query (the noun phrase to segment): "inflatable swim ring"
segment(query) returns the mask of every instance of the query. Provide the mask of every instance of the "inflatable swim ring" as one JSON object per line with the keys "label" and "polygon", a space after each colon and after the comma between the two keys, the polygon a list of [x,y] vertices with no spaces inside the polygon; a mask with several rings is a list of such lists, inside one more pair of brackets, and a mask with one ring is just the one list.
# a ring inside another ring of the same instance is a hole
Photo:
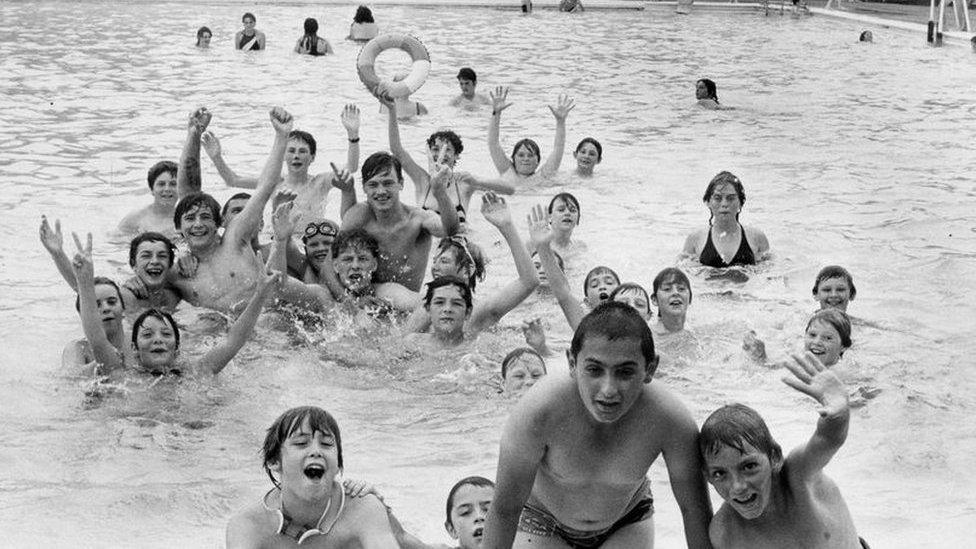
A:
{"label": "inflatable swim ring", "polygon": [[405,51],[412,58],[412,64],[410,72],[405,79],[397,82],[386,82],[391,98],[405,97],[418,90],[424,83],[430,71],[431,64],[428,51],[420,41],[412,36],[400,33],[388,33],[376,37],[364,45],[357,59],[357,71],[362,82],[371,91],[381,82],[376,73],[374,65],[377,56],[385,50],[396,48]]}

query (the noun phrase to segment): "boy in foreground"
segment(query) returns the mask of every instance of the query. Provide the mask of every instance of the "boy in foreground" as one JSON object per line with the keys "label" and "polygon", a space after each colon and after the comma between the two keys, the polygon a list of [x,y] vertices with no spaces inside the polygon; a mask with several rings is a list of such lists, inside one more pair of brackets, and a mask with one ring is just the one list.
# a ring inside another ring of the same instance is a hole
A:
{"label": "boy in foreground", "polygon": [[820,418],[815,432],[809,442],[793,450],[784,461],[780,447],[773,439],[763,419],[752,408],[739,404],[727,405],[714,412],[703,424],[699,443],[708,480],[725,501],[711,524],[709,534],[714,548],[777,549],[787,547],[803,547],[811,549],[853,549],[869,547],[857,535],[850,513],[836,484],[823,474],[823,469],[846,439],[850,415],[847,390],[841,381],[810,352],[801,357],[793,355],[794,363],[785,364],[794,376],[783,378],[785,383],[818,401]]}
{"label": "boy in foreground", "polygon": [[483,549],[518,547],[543,548],[589,547],[653,548],[653,501],[645,475],[659,454],[664,456],[673,493],[681,510],[687,544],[693,548],[711,548],[706,530],[712,514],[704,480],[701,474],[695,422],[683,404],[663,386],[652,381],[658,361],[649,327],[636,311],[624,303],[610,302],[599,305],[579,323],[568,353],[570,377],[549,376],[524,395],[511,414],[502,435],[495,496],[487,519]]}

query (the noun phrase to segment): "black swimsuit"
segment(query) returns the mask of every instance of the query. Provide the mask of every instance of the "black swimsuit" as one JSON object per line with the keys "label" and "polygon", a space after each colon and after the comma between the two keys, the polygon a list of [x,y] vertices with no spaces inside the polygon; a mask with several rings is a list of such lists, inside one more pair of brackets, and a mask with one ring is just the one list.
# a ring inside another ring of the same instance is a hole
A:
{"label": "black swimsuit", "polygon": [[242,33],[240,42],[237,48],[243,50],[246,45],[254,39],[254,44],[247,50],[252,51],[256,51],[261,49],[260,44],[256,39],[257,33],[253,34],[249,36]]}
{"label": "black swimsuit", "polygon": [[702,250],[699,260],[702,265],[718,268],[723,268],[735,265],[752,265],[756,263],[756,259],[752,249],[748,242],[745,231],[740,224],[741,239],[740,244],[733,258],[727,264],[718,252],[713,243],[711,235],[711,228],[709,228],[706,243]]}
{"label": "black swimsuit", "polygon": [[[455,186],[458,202],[456,206],[457,215],[459,223],[463,224],[466,223],[466,214],[465,210],[461,204],[462,201],[460,193],[459,187],[455,182]],[[433,208],[428,208],[426,205],[427,198],[430,196],[431,190],[429,183],[422,204],[422,209],[435,212],[439,215],[439,211]]]}

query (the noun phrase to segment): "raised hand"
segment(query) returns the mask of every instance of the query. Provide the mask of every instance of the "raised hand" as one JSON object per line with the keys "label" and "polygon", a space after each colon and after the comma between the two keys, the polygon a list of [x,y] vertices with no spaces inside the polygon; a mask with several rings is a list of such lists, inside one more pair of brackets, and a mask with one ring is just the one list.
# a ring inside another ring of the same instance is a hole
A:
{"label": "raised hand", "polygon": [[360,112],[358,108],[355,104],[347,104],[343,109],[340,118],[342,124],[346,130],[348,135],[353,136],[358,136],[360,125]]}
{"label": "raised hand", "polygon": [[72,233],[73,238],[77,247],[77,251],[72,262],[72,268],[79,283],[86,280],[93,281],[94,277],[93,273],[92,250],[92,237],[91,233],[87,233],[87,241],[85,245],[82,245],[81,241],[76,233]]}
{"label": "raised hand", "polygon": [[797,390],[814,398],[820,405],[817,410],[820,415],[826,417],[832,417],[842,413],[849,407],[846,387],[835,374],[829,369],[812,353],[807,352],[802,356],[794,354],[792,363],[786,361],[785,366],[794,376],[785,376],[782,381]]}
{"label": "raised hand", "polygon": [[563,94],[560,94],[556,106],[549,105],[550,110],[557,121],[564,121],[570,112],[575,106],[574,100],[567,95]]}
{"label": "raised hand", "polygon": [[188,122],[188,128],[201,133],[206,130],[212,118],[212,113],[208,111],[205,107],[201,107],[191,113]]}
{"label": "raised hand", "polygon": [[353,174],[344,169],[340,171],[335,164],[330,162],[331,169],[333,170],[333,175],[331,179],[331,185],[341,191],[345,192],[354,190],[354,178]]}
{"label": "raised hand", "polygon": [[258,282],[255,292],[258,294],[265,292],[269,289],[280,288],[284,280],[284,275],[279,271],[268,269]]}
{"label": "raised hand", "polygon": [[512,223],[511,215],[505,200],[491,191],[488,191],[483,194],[481,211],[484,217],[491,223],[497,227]]}
{"label": "raised hand", "polygon": [[343,479],[342,484],[345,494],[351,497],[364,497],[370,494],[372,494],[377,497],[380,501],[384,501],[383,496],[376,490],[375,486],[364,481],[349,479]]}
{"label": "raised hand", "polygon": [[530,320],[523,321],[522,330],[526,343],[531,347],[535,349],[545,348],[546,342],[546,337],[541,317],[536,317]]}
{"label": "raised hand", "polygon": [[301,213],[297,211],[293,211],[295,203],[293,199],[280,203],[275,209],[272,216],[272,224],[275,237],[278,240],[286,240],[294,231],[295,225],[298,223]]}
{"label": "raised hand", "polygon": [[212,131],[205,131],[201,136],[202,147],[210,158],[216,158],[222,155],[222,150],[220,142],[217,136]]}
{"label": "raised hand", "polygon": [[274,107],[269,114],[271,123],[277,134],[287,137],[287,135],[293,130],[293,116],[281,107]]}
{"label": "raised hand", "polygon": [[380,82],[373,88],[370,91],[377,99],[381,104],[392,110],[395,110],[395,104],[394,99],[391,95],[390,97],[387,83]]}
{"label": "raised hand", "polygon": [[513,104],[508,102],[507,101],[507,96],[509,92],[509,87],[497,86],[494,91],[489,91],[489,95],[492,103],[493,114],[499,114]]}
{"label": "raised hand", "polygon": [[52,254],[63,253],[63,236],[59,220],[55,220],[53,231],[46,217],[42,215],[42,220],[39,231],[39,235],[43,246]]}
{"label": "raised hand", "polygon": [[541,245],[549,245],[553,237],[548,215],[544,207],[537,204],[527,217],[532,247],[537,248]]}
{"label": "raised hand", "polygon": [[430,163],[432,172],[430,182],[432,191],[442,190],[446,191],[447,185],[453,173],[453,168],[446,162],[445,158],[446,152],[444,147],[440,152],[437,158],[430,156]]}

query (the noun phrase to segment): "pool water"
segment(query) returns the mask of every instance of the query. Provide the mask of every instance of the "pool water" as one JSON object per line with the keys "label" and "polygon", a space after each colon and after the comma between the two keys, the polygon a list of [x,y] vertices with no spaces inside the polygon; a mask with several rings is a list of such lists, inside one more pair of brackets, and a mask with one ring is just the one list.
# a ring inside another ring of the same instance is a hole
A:
{"label": "pool water", "polygon": [[[574,17],[542,11],[529,17],[498,10],[382,7],[374,11],[381,29],[411,31],[430,49],[433,67],[427,83],[414,97],[432,110],[426,119],[401,124],[403,142],[419,161],[429,132],[451,126],[466,139],[460,167],[483,176],[495,174],[486,147],[487,113],[459,113],[445,105],[455,93],[458,67],[474,66],[483,93],[496,84],[513,87],[502,122],[503,147],[530,136],[551,152],[554,122],[546,106],[567,92],[578,102],[568,121],[568,148],[589,134],[603,141],[605,158],[591,181],[573,179],[568,151],[558,181],[528,187],[509,200],[520,225],[532,205],[565,188],[580,198],[583,220],[576,234],[589,251],[569,264],[574,289],[590,266],[606,262],[625,278],[648,286],[658,270],[673,265],[686,235],[709,220],[700,196],[714,173],[729,169],[743,180],[748,194],[741,220],[766,231],[775,256],[739,285],[711,281],[689,264],[695,293],[688,324],[695,336],[664,345],[660,382],[678,392],[699,421],[724,402],[741,401],[761,411],[784,449],[807,440],[816,421],[815,404],[778,381],[783,373],[747,363],[740,350],[741,336],[754,328],[780,358],[797,345],[814,303],[809,288],[822,265],[843,264],[853,273],[859,292],[850,310],[857,320],[847,366],[851,383],[881,389],[880,394],[853,414],[848,441],[826,470],[841,488],[861,535],[878,547],[964,547],[976,523],[976,483],[968,460],[976,450],[974,360],[976,237],[973,220],[976,63],[967,48],[925,48],[924,37],[874,29],[874,44],[857,44],[858,26],[830,19],[711,13],[679,17],[657,12],[594,12]],[[84,396],[90,379],[60,370],[60,349],[81,333],[71,296],[36,238],[41,213],[61,220],[67,231],[93,232],[98,273],[126,277],[125,245],[112,230],[126,212],[149,201],[144,172],[159,159],[178,159],[187,113],[208,105],[228,162],[240,173],[259,172],[272,139],[266,111],[281,104],[318,138],[317,171],[344,160],[346,141],[337,117],[349,101],[363,109],[362,156],[386,147],[385,121],[355,75],[356,46],[343,40],[355,7],[255,5],[258,27],[268,35],[268,51],[244,54],[231,48],[244,9],[221,4],[6,2],[0,6],[0,271],[0,515],[6,546],[99,547],[220,547],[229,515],[268,489],[258,453],[265,427],[286,407],[315,403],[333,412],[342,427],[348,475],[377,484],[406,526],[428,541],[446,542],[441,515],[447,490],[461,476],[494,474],[500,428],[513,402],[494,394],[489,368],[475,360],[419,360],[387,334],[361,335],[343,324],[304,335],[270,313],[239,357],[218,379],[150,382],[133,379],[102,399]],[[524,318],[546,314],[556,343],[570,336],[550,297],[541,296],[518,310],[478,343],[479,353],[495,360],[521,342],[516,327]],[[683,545],[680,517],[660,462],[653,469],[658,547]],[[493,261],[478,296],[497,291],[513,275],[507,249],[484,219],[473,213],[475,233]],[[307,16],[315,16],[338,54],[324,58],[299,57],[291,52]],[[695,79],[715,79],[725,112],[693,109]],[[204,185],[222,201],[232,194],[204,159]],[[211,51],[193,49],[195,30],[205,23],[215,32]],[[187,346],[192,357],[213,341],[203,335]],[[381,58],[387,75],[403,61]],[[196,312],[184,311],[180,319],[196,326]],[[553,375],[566,375],[555,359]]]}

